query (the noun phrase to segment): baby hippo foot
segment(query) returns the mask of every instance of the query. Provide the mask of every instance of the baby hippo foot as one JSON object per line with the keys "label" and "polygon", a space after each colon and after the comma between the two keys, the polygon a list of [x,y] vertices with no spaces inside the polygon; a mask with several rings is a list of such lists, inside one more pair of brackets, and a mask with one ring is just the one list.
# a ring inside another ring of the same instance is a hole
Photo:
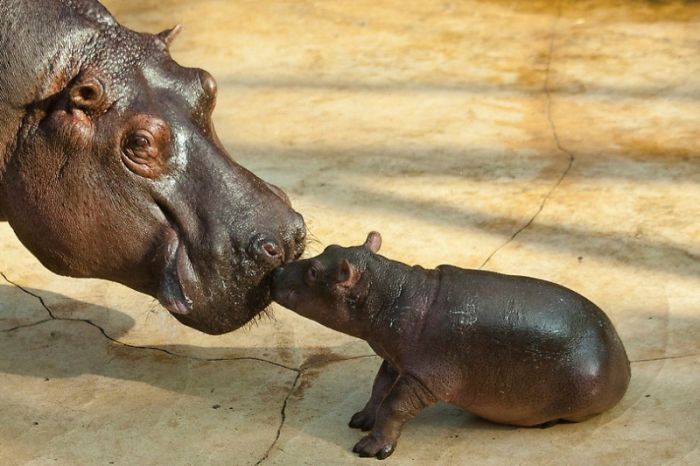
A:
{"label": "baby hippo foot", "polygon": [[374,434],[369,434],[361,439],[353,448],[353,452],[357,453],[361,457],[375,457],[380,460],[382,460],[390,456],[394,451],[396,445],[395,442],[388,441],[384,439],[376,437]]}
{"label": "baby hippo foot", "polygon": [[415,416],[424,408],[438,401],[419,381],[411,376],[403,376],[399,375],[376,411],[376,416],[372,432],[363,438],[354,446],[353,451],[363,457],[375,457],[379,459],[385,459],[393,453],[404,424]]}
{"label": "baby hippo foot", "polygon": [[371,430],[374,425],[375,421],[375,414],[366,409],[358,412],[353,415],[349,423],[349,427],[361,429],[363,431],[367,431]]}
{"label": "baby hippo foot", "polygon": [[364,431],[368,431],[372,429],[375,423],[376,415],[379,406],[395,382],[398,376],[398,372],[390,366],[387,361],[383,361],[377,374],[374,382],[371,397],[362,410],[354,414],[349,423],[349,427],[354,428],[358,428]]}

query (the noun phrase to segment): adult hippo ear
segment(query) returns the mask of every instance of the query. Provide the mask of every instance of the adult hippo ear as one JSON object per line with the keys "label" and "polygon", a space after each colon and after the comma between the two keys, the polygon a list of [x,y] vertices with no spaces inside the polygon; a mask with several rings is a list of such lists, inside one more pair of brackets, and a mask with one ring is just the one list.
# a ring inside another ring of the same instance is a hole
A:
{"label": "adult hippo ear", "polygon": [[0,62],[9,66],[0,66],[0,209],[21,241],[48,269],[67,276],[101,278],[116,281],[155,297],[182,323],[213,335],[241,327],[270,303],[270,271],[300,256],[304,248],[305,228],[302,216],[292,210],[285,195],[232,160],[216,137],[211,118],[216,98],[216,82],[203,70],[180,67],[170,56],[167,49],[178,29],[157,35],[136,33],[120,26],[99,3],[91,0],[19,0],[11,2],[0,17]]}
{"label": "adult hippo ear", "polygon": [[80,80],[70,87],[69,91],[69,95],[72,106],[83,111],[95,112],[104,108],[106,97],[104,86],[96,76],[87,76]]}
{"label": "adult hippo ear", "polygon": [[54,103],[52,110],[45,121],[46,126],[51,126],[53,131],[68,135],[66,142],[70,141],[76,149],[88,146],[94,138],[96,129],[95,120],[108,109],[110,104],[104,84],[93,71],[87,71],[76,76],[54,100],[65,99],[65,104]]}

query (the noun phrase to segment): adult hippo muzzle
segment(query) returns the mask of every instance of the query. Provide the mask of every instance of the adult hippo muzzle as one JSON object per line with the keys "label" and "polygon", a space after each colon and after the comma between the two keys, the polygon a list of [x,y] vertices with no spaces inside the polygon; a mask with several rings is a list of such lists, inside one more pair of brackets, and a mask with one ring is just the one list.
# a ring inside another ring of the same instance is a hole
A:
{"label": "adult hippo muzzle", "polygon": [[62,275],[110,279],[156,297],[180,322],[209,334],[225,333],[245,324],[270,303],[268,272],[283,263],[298,258],[304,249],[305,227],[302,217],[293,211],[285,194],[231,160],[217,138],[211,120],[216,94],[216,82],[206,71],[181,67],[169,56],[168,47],[178,28],[155,35],[137,33],[120,26],[102,6],[92,0],[0,0],[0,220],[7,219],[23,244],[49,269]]}

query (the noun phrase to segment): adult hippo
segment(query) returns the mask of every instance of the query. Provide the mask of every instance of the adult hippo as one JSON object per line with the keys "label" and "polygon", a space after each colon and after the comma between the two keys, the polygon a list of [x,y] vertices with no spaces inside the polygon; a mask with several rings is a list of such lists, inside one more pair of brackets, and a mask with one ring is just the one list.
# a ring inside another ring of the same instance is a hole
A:
{"label": "adult hippo", "polygon": [[155,35],[134,32],[119,25],[104,7],[92,0],[0,0],[0,220],[7,220],[25,246],[49,269],[62,275],[110,279],[156,297],[180,322],[209,334],[221,334],[242,326],[269,304],[269,272],[282,263],[297,258],[304,249],[305,226],[302,217],[292,210],[286,195],[231,160],[214,133],[211,116],[215,104],[216,82],[206,71],[181,67],[169,56],[168,47],[178,28]]}

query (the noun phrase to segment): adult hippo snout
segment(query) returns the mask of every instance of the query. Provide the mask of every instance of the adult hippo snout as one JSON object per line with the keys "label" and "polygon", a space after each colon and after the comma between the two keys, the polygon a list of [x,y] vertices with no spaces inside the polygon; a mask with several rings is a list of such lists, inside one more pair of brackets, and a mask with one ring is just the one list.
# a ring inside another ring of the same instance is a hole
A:
{"label": "adult hippo snout", "polygon": [[282,190],[265,182],[231,159],[216,136],[211,118],[217,95],[215,78],[201,69],[180,67],[170,56],[168,48],[178,28],[155,35],[137,33],[120,26],[100,4],[92,0],[0,0],[3,10],[0,20],[0,220],[7,219],[21,241],[46,267],[61,275],[110,279],[156,297],[181,323],[211,334],[225,333],[244,325],[270,303],[269,272],[281,264],[298,258],[304,249],[305,225]]}
{"label": "adult hippo snout", "polygon": [[163,230],[163,245],[158,252],[155,274],[162,277],[154,293],[165,307],[182,323],[208,333],[223,333],[239,327],[247,322],[270,302],[268,273],[283,263],[297,259],[304,250],[306,231],[303,217],[292,209],[287,198],[280,189],[264,182],[243,167],[233,162],[217,143],[209,144],[209,154],[192,157],[188,164],[192,171],[203,174],[208,182],[204,183],[190,176],[183,177],[170,186],[166,183],[162,190],[154,192],[155,203],[162,214]]}

